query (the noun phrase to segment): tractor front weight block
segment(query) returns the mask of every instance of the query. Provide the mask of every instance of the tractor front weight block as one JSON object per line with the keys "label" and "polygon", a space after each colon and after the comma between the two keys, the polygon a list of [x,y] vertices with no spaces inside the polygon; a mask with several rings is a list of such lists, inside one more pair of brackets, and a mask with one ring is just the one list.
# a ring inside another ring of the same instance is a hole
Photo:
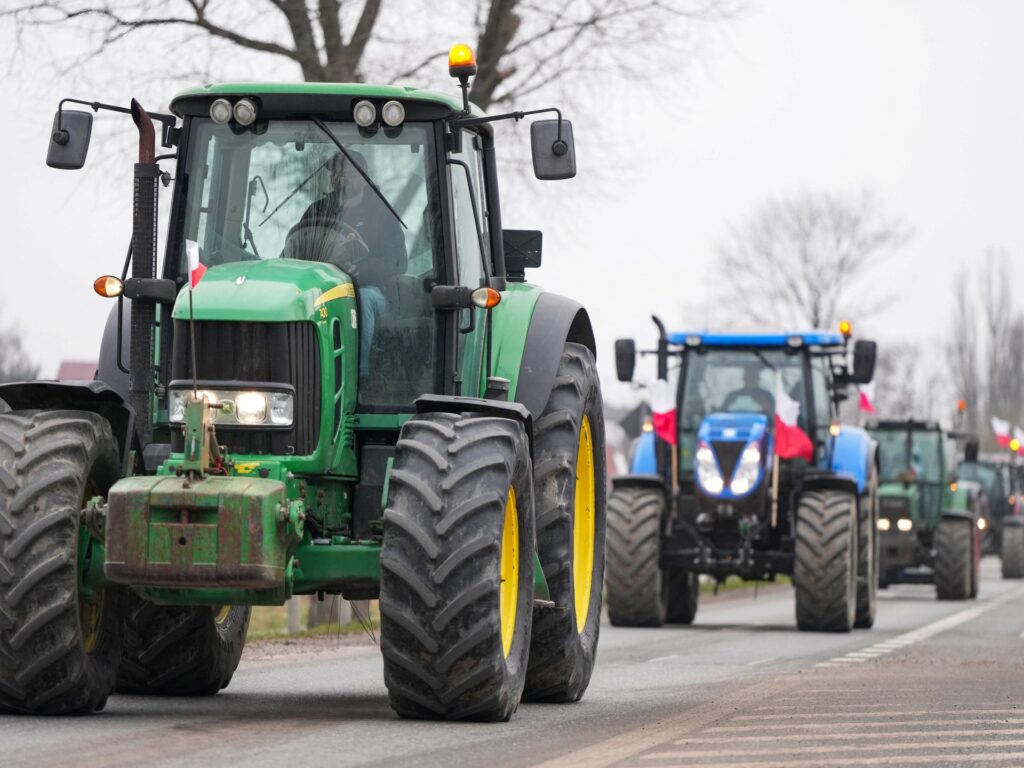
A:
{"label": "tractor front weight block", "polygon": [[287,501],[285,485],[277,480],[242,477],[206,477],[198,480],[161,476],[123,478],[108,493],[105,575],[111,581],[132,586],[172,589],[236,589],[280,593],[289,592],[290,560],[303,535],[305,515],[302,501]]}

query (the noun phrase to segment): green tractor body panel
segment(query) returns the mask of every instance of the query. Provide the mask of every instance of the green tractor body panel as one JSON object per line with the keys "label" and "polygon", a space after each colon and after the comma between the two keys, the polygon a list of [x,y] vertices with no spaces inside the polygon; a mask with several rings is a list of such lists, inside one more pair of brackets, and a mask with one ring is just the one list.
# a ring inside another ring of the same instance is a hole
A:
{"label": "green tractor body panel", "polygon": [[[520,367],[524,351],[527,334],[537,302],[544,290],[538,286],[526,283],[509,283],[506,291],[502,293],[502,302],[491,311],[493,327],[492,334],[492,354],[493,362],[492,375],[509,379],[510,384],[509,399],[515,400],[519,379]],[[482,379],[477,395],[483,395],[485,383]]]}

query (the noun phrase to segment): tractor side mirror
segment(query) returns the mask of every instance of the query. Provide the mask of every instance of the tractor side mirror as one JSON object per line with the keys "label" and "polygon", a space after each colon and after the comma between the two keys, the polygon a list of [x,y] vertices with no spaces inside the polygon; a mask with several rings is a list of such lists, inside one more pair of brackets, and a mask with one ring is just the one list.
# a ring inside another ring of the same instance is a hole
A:
{"label": "tractor side mirror", "polygon": [[503,244],[506,272],[508,279],[513,282],[524,282],[526,268],[537,268],[541,266],[543,237],[541,231],[502,229]]}
{"label": "tractor side mirror", "polygon": [[973,438],[966,441],[965,448],[965,462],[977,462],[979,454],[979,440]]}
{"label": "tractor side mirror", "polygon": [[619,339],[615,341],[615,356],[617,377],[620,381],[627,382],[632,381],[635,367],[636,352],[634,339]]}
{"label": "tractor side mirror", "polygon": [[59,109],[54,117],[47,155],[46,163],[49,167],[67,170],[77,170],[84,166],[90,142],[93,117],[91,113],[83,111]]}
{"label": "tractor side mirror", "polygon": [[543,180],[559,180],[573,178],[576,174],[576,165],[572,125],[569,120],[536,120],[531,126],[531,148],[534,171],[537,178]]}
{"label": "tractor side mirror", "polygon": [[854,345],[853,358],[852,383],[859,384],[867,384],[872,380],[875,367],[877,345],[875,341],[863,340],[857,340]]}

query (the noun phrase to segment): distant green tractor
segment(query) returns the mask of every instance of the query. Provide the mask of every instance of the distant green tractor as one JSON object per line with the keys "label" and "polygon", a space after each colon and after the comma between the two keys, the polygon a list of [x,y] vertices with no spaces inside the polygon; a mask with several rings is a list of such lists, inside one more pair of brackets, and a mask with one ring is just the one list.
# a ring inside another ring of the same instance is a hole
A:
{"label": "distant green tractor", "polygon": [[958,483],[953,475],[956,447],[954,439],[934,422],[905,420],[869,422],[868,429],[877,442],[880,470],[878,526],[881,534],[880,585],[884,587],[896,583],[935,583],[938,599],[969,599],[977,596],[981,550],[980,511],[980,488],[973,482]]}
{"label": "distant green tractor", "polygon": [[[584,307],[525,282],[525,269],[540,265],[541,233],[502,229],[493,120],[523,118],[524,112],[485,117],[464,96],[476,67],[468,47],[456,46],[448,68],[461,84],[463,99],[411,88],[357,84],[225,84],[188,90],[172,99],[170,116],[82,101],[90,108],[130,112],[139,130],[132,246],[121,276],[98,279],[97,292],[119,298],[104,335],[97,382],[26,382],[0,388],[0,398],[14,410],[0,416],[0,710],[30,714],[100,711],[112,691],[176,696],[212,694],[226,686],[239,663],[252,605],[279,605],[297,594],[380,600],[384,676],[393,709],[407,717],[492,720],[509,719],[521,699],[571,702],[581,698],[590,681],[598,640],[605,537],[605,457],[602,406],[591,323]],[[555,110],[557,118],[531,124],[534,171],[543,180],[575,175],[572,125]],[[47,164],[60,168],[82,168],[92,128],[92,113],[63,108],[55,118]],[[157,267],[157,200],[174,178],[163,270]],[[158,137],[169,153],[155,156]]]}
{"label": "distant green tractor", "polygon": [[1024,579],[1024,500],[1024,467],[996,458],[980,459],[974,450],[974,456],[969,455],[958,467],[957,474],[961,481],[973,481],[979,484],[986,500],[987,513],[982,546],[983,554],[996,554],[1000,556],[1003,579]]}

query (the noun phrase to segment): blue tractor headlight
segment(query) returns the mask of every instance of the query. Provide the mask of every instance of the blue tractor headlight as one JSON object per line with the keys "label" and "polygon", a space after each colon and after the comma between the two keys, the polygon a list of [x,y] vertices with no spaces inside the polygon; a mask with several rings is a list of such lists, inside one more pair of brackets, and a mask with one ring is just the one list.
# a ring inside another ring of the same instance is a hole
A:
{"label": "blue tractor headlight", "polygon": [[734,473],[729,487],[732,494],[737,495],[744,495],[756,486],[760,472],[761,452],[757,444],[752,443],[744,449]]}
{"label": "blue tractor headlight", "polygon": [[707,443],[701,442],[698,446],[695,458],[697,480],[700,485],[708,494],[715,495],[722,493],[725,484],[714,453]]}

